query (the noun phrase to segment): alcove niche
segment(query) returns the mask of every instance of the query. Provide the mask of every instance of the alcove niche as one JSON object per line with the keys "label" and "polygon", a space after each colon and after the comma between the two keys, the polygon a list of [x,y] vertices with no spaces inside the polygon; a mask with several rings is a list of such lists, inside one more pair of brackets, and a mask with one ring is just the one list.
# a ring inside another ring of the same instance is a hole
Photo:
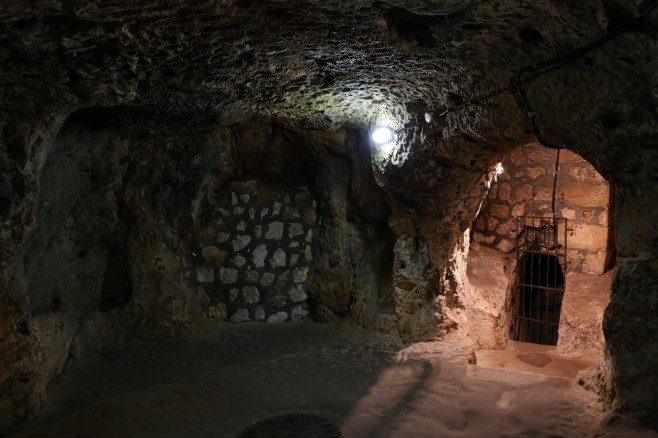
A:
{"label": "alcove niche", "polygon": [[[375,183],[369,168],[370,154],[369,144],[361,133],[346,130],[338,133],[301,132],[264,125],[234,128],[239,146],[232,174],[203,188],[190,243],[191,265],[189,284],[194,290],[201,314],[210,321],[282,323],[307,319],[325,323],[347,318],[359,325],[388,333],[397,333],[393,304],[392,270],[394,237],[387,224],[390,212],[382,191]],[[330,149],[313,146],[319,143]],[[317,135],[320,139],[307,137]]]}
{"label": "alcove niche", "polygon": [[604,341],[602,326],[603,313],[608,304],[615,258],[613,217],[614,207],[608,182],[582,157],[566,149],[558,151],[533,143],[514,150],[502,160],[499,167],[502,171],[492,181],[487,195],[473,224],[467,274],[469,280],[471,305],[468,310],[471,336],[478,349],[503,349],[510,340],[540,344],[555,345],[558,354],[573,358],[599,361],[603,359]]}
{"label": "alcove niche", "polygon": [[344,130],[330,133],[288,130],[266,120],[219,127],[214,121],[190,127],[185,120],[164,118],[134,109],[97,107],[72,113],[38,163],[44,183],[38,197],[35,227],[24,247],[23,258],[30,310],[36,322],[47,328],[48,359],[40,367],[42,391],[49,380],[60,371],[68,357],[126,340],[151,340],[192,333],[227,321],[277,323],[310,319],[325,323],[345,318],[381,332],[395,333],[397,329],[393,306],[392,275],[394,237],[387,224],[390,210],[370,171],[369,145],[360,132]]}

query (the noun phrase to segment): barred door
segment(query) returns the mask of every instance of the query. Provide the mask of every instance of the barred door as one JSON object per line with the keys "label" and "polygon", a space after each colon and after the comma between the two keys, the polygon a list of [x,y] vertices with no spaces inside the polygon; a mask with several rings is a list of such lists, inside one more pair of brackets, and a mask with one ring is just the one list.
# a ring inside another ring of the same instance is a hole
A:
{"label": "barred door", "polygon": [[561,306],[565,288],[566,248],[566,218],[541,217],[517,217],[517,274],[511,302],[513,315],[511,325],[511,340],[549,345],[557,345]]}

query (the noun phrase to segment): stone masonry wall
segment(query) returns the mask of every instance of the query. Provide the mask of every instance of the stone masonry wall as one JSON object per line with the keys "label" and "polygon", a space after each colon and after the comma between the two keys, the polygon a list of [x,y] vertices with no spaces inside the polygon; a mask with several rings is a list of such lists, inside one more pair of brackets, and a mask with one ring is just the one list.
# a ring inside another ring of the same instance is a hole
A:
{"label": "stone masonry wall", "polygon": [[[552,212],[553,171],[556,158],[556,151],[537,145],[528,145],[512,151],[501,163],[504,170],[491,185],[489,192],[474,225],[473,239],[478,242],[508,252],[513,251],[516,234],[516,217],[525,215],[536,216],[550,216]],[[567,150],[561,150],[557,182],[556,215],[568,219],[567,246],[567,258],[569,271],[602,274],[608,268],[609,246],[613,239],[609,239],[610,195],[609,185],[595,169],[580,156]]]}
{"label": "stone masonry wall", "polygon": [[317,205],[309,189],[304,186],[272,186],[256,180],[234,181],[216,194],[218,208],[205,228],[200,231],[194,251],[195,269],[193,280],[196,285],[203,311],[207,313],[209,319],[228,320],[232,322],[265,321],[271,323],[304,319],[309,313],[307,301],[309,276],[313,253],[313,243],[317,219],[316,211]]}

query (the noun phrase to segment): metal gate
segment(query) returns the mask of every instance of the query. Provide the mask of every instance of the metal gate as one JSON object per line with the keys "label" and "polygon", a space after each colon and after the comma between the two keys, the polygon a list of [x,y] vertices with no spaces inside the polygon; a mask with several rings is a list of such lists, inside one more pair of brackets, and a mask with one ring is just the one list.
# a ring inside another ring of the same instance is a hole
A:
{"label": "metal gate", "polygon": [[511,340],[550,345],[557,345],[561,306],[565,288],[567,218],[525,216],[517,218],[517,239],[516,243],[517,253],[517,275],[512,294],[511,307],[513,316],[510,328]]}

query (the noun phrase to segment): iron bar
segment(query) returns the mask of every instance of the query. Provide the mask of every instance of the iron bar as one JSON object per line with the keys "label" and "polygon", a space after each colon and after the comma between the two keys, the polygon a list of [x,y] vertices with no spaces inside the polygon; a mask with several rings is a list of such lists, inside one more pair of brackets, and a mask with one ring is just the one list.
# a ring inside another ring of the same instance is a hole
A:
{"label": "iron bar", "polygon": [[518,283],[518,286],[522,286],[526,287],[539,289],[544,290],[548,290],[552,291],[563,292],[565,288],[561,287],[555,287],[539,286],[535,284],[525,283]]}
{"label": "iron bar", "polygon": [[559,325],[559,323],[553,322],[547,322],[542,319],[533,318],[527,317],[523,317],[519,316],[518,318],[524,320],[532,322],[540,323],[541,324],[545,324],[557,326]]}
{"label": "iron bar", "polygon": [[[565,287],[566,239],[567,219],[552,217],[525,216],[516,218],[517,275],[511,302],[513,314],[511,332],[512,340],[552,345],[557,345],[560,310]],[[564,241],[560,243],[558,237],[558,229],[564,226]]]}

